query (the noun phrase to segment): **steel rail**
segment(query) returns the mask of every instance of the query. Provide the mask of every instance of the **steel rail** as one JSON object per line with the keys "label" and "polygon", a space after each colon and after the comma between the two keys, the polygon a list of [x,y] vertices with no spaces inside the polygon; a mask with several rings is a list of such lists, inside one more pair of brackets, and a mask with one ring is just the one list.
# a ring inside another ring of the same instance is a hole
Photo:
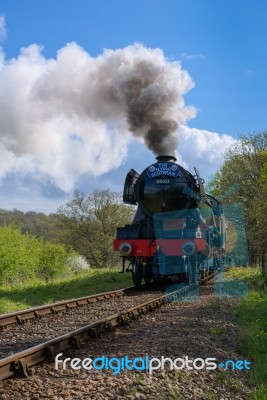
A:
{"label": "steel rail", "polygon": [[[60,301],[53,303],[41,306],[16,311],[10,313],[0,314],[0,330],[9,325],[16,324],[22,324],[27,321],[33,319],[37,319],[50,314],[67,311],[71,309],[76,308],[106,299],[118,297],[124,295],[128,290],[132,290],[136,289],[136,286],[130,286],[128,287],[108,292],[101,293],[82,297]],[[213,274],[200,280],[203,283],[211,278]],[[137,289],[148,287],[146,282]]]}
{"label": "steel rail", "polygon": [[58,302],[32,308],[20,310],[10,313],[0,315],[0,330],[9,325],[14,324],[22,324],[26,321],[31,319],[40,318],[47,315],[70,310],[71,309],[97,302],[103,300],[118,297],[125,295],[127,291],[135,288],[135,286],[128,287],[112,291],[72,299],[60,301]]}
{"label": "steel rail", "polygon": [[0,380],[1,380],[11,377],[25,377],[29,375],[29,368],[43,361],[49,360],[53,361],[58,353],[66,350],[72,347],[81,348],[82,343],[90,338],[97,337],[99,333],[113,329],[115,326],[122,325],[133,319],[165,304],[169,302],[174,301],[200,286],[196,284],[185,286],[177,290],[161,296],[142,304],[110,316],[73,331],[50,340],[0,360]]}

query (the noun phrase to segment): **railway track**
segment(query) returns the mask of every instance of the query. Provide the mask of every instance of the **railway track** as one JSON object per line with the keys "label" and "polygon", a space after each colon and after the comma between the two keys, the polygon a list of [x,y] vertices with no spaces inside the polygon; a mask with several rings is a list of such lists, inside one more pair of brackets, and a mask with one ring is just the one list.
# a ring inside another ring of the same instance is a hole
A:
{"label": "railway track", "polygon": [[186,286],[174,292],[168,294],[155,297],[144,303],[142,303],[105,317],[94,322],[52,339],[39,344],[0,360],[0,378],[1,380],[9,377],[28,376],[30,367],[45,360],[53,360],[56,354],[67,350],[72,347],[80,348],[83,342],[97,336],[105,331],[110,330],[119,325],[124,324],[128,321],[155,309],[165,304],[166,302],[174,300],[182,296],[196,288],[196,284],[195,286]]}
{"label": "railway track", "polygon": [[44,316],[61,312],[65,312],[73,309],[98,302],[104,300],[111,299],[125,295],[128,292],[135,289],[134,285],[126,288],[116,290],[78,298],[61,301],[50,304],[17,311],[0,315],[0,330],[10,325],[17,324],[22,324],[30,320],[38,319]]}
{"label": "railway track", "polygon": [[[28,376],[30,367],[43,361],[53,360],[58,352],[63,352],[72,347],[81,348],[83,342],[97,336],[105,331],[111,330],[118,325],[124,324],[128,321],[155,309],[163,305],[167,302],[176,300],[198,288],[197,285],[186,286],[186,285],[170,293],[163,295],[156,292],[144,293],[136,292],[137,295],[125,296],[126,292],[133,287],[128,288],[124,294],[116,298],[112,307],[110,307],[111,302],[105,303],[105,315],[99,318],[100,314],[97,313],[95,309],[91,311],[91,317],[87,316],[83,322],[75,323],[74,328],[70,331],[69,317],[63,324],[62,315],[58,323],[60,323],[60,329],[51,331],[47,336],[44,327],[49,331],[47,323],[42,329],[38,326],[39,333],[34,329],[35,325],[29,324],[34,336],[33,340],[29,339],[30,332],[23,330],[24,335],[20,341],[12,328],[11,333],[14,343],[9,343],[7,338],[6,348],[7,352],[0,361],[0,380],[12,377],[23,377]],[[85,304],[98,305],[102,303],[97,301]],[[75,313],[73,318],[77,319],[77,310],[82,308],[74,308]],[[212,279],[212,275],[206,278],[203,282]],[[56,314],[52,311],[54,320]],[[29,325],[25,323],[24,328]],[[45,317],[40,320],[45,321]],[[64,324],[66,329],[62,329]],[[68,317],[72,315],[68,313]],[[5,329],[5,337],[7,332]],[[5,346],[2,346],[1,351]]]}
{"label": "railway track", "polygon": [[[86,298],[73,300],[66,302],[55,303],[57,305],[49,305],[41,308],[42,314],[42,318],[26,318],[36,314],[36,309],[27,310],[26,314],[22,320],[21,315],[19,311],[19,324],[8,324],[3,328],[0,341],[0,358],[4,358],[38,344],[42,342],[64,334],[72,330],[78,329],[90,323],[92,323],[109,315],[116,313],[118,309],[124,310],[136,304],[150,300],[161,294],[159,290],[158,291],[148,292],[142,288],[138,291],[133,287],[117,291]],[[68,304],[73,305],[67,307]]]}

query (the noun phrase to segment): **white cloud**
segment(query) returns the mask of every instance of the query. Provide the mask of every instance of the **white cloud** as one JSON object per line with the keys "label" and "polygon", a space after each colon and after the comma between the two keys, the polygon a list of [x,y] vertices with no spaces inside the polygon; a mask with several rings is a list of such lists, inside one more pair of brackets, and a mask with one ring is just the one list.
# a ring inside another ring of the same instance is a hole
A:
{"label": "white cloud", "polygon": [[[40,181],[49,180],[66,192],[71,191],[80,175],[98,176],[119,166],[126,158],[128,145],[131,140],[130,129],[136,137],[142,137],[152,148],[155,142],[153,136],[145,137],[151,126],[161,127],[160,133],[167,134],[170,126],[169,140],[176,142],[175,123],[184,123],[195,114],[195,109],[184,106],[183,95],[195,85],[188,73],[181,69],[180,63],[167,61],[160,49],[149,49],[139,44],[116,50],[107,50],[100,56],[93,58],[77,44],[72,43],[59,50],[56,59],[46,59],[42,54],[42,48],[34,44],[22,50],[16,59],[4,61],[0,73],[0,144],[5,155],[0,168],[0,176],[4,176],[10,170],[20,173],[31,173],[34,178]],[[170,145],[164,136],[163,140],[159,137],[165,147]],[[159,120],[159,124],[155,125],[155,120]]]}
{"label": "white cloud", "polygon": [[229,136],[187,127],[187,121],[196,116],[196,108],[185,106],[183,97],[194,85],[193,80],[177,61],[168,61],[160,49],[149,49],[139,43],[122,49],[107,50],[95,58],[75,43],[71,43],[58,51],[56,59],[47,59],[43,56],[41,47],[34,44],[22,49],[18,57],[11,60],[6,60],[0,57],[0,95],[0,149],[1,153],[0,176],[2,180],[11,170],[18,176],[27,174],[42,184],[49,182],[63,191],[71,193],[81,176],[96,177],[113,170],[125,162],[129,145],[135,136],[155,152],[175,152],[178,137],[178,160],[188,166],[203,166],[205,171],[210,167],[214,170],[221,160],[221,154],[226,147],[233,143],[234,139]]}
{"label": "white cloud", "polygon": [[231,136],[226,134],[220,135],[215,132],[193,128],[186,126],[181,126],[179,133],[179,142],[178,151],[184,165],[192,171],[194,166],[200,171],[203,176],[207,177],[212,174],[221,166],[223,159],[222,154],[237,141]]}

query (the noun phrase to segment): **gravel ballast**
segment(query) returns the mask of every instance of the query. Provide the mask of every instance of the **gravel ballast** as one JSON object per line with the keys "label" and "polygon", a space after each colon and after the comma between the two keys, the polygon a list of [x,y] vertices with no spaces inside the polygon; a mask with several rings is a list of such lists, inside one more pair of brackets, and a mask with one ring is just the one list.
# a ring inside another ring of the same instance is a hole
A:
{"label": "gravel ballast", "polygon": [[[193,360],[197,358],[216,358],[217,363],[224,362],[229,359],[236,360],[245,358],[237,352],[236,347],[241,328],[235,324],[234,307],[236,303],[236,298],[214,297],[211,281],[202,290],[202,294],[200,300],[172,302],[151,313],[145,315],[123,327],[117,328],[114,332],[105,334],[100,338],[91,340],[85,344],[82,350],[73,350],[69,352],[65,356],[83,359],[87,357],[94,358],[104,356],[108,358],[116,357],[121,358],[127,356],[131,359],[138,357],[168,357],[172,359],[188,357]],[[169,369],[153,371],[151,375],[147,372],[139,371],[124,371],[114,375],[111,369],[107,371],[60,369],[55,371],[55,364],[39,365],[33,368],[34,375],[26,379],[20,380],[11,379],[0,382],[0,399],[50,399],[54,400],[107,399],[128,400],[143,399],[159,400],[168,399],[238,400],[245,399],[254,391],[249,382],[250,371],[242,370],[226,370],[220,367],[214,370],[183,369],[170,371]]]}
{"label": "gravel ballast", "polygon": [[39,319],[31,319],[20,325],[9,325],[2,330],[0,340],[0,358],[4,358],[9,356],[16,352],[22,351],[43,342],[80,328],[108,316],[117,313],[119,309],[122,311],[156,298],[162,295],[162,292],[158,290],[148,291],[142,291],[130,290],[129,294],[96,302],[91,304],[86,304],[80,307],[74,308],[61,313],[50,314]]}

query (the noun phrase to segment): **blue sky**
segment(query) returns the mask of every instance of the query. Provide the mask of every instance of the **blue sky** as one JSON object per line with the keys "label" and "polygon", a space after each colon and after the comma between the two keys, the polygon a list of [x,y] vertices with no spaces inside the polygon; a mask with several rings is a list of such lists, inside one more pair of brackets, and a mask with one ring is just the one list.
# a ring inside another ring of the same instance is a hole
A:
{"label": "blue sky", "polygon": [[[64,142],[63,134],[64,126],[69,122],[67,112],[55,126],[50,121],[52,111],[47,105],[39,121],[38,116],[29,123],[30,111],[35,112],[31,104],[27,106],[27,89],[36,90],[36,81],[30,80],[27,68],[47,84],[45,78],[51,67],[51,60],[57,60],[58,67],[64,63],[67,69],[72,57],[90,58],[92,63],[103,54],[103,49],[123,49],[138,43],[149,49],[161,49],[168,63],[180,61],[182,70],[187,71],[188,87],[183,94],[185,105],[194,107],[195,118],[187,118],[179,132],[177,152],[180,161],[192,171],[194,164],[206,178],[217,169],[221,162],[220,152],[233,142],[239,133],[248,133],[266,129],[266,107],[265,94],[267,90],[266,66],[267,62],[266,26],[267,2],[261,1],[167,0],[163,1],[137,0],[133,1],[121,0],[100,1],[78,0],[14,1],[0,0],[0,46],[2,50],[2,66],[0,70],[0,101],[3,114],[0,118],[0,144],[3,156],[0,171],[0,208],[55,212],[57,207],[69,199],[75,188],[89,194],[94,189],[110,188],[121,192],[126,174],[131,167],[141,172],[147,164],[154,162],[154,154],[139,140],[122,133],[120,148],[118,139],[114,139],[110,126],[113,122],[104,118],[94,131],[100,139],[104,128],[105,149],[101,155],[100,141],[87,140],[85,134],[87,120],[77,112],[68,128],[70,142]],[[25,62],[19,61],[23,48],[28,49],[24,55]],[[62,60],[60,65],[58,52],[64,48]],[[48,81],[58,83],[62,74],[58,73],[57,78]],[[107,156],[109,151],[114,153],[115,162]],[[46,103],[55,99],[47,94]],[[74,69],[72,73],[75,83],[77,78]],[[137,48],[133,47],[131,53],[133,57]],[[103,105],[99,101],[97,114]],[[75,41],[76,46],[66,46]],[[72,114],[74,105],[69,106]],[[43,48],[33,48],[34,44]],[[87,89],[89,94],[91,88],[89,84]]]}

